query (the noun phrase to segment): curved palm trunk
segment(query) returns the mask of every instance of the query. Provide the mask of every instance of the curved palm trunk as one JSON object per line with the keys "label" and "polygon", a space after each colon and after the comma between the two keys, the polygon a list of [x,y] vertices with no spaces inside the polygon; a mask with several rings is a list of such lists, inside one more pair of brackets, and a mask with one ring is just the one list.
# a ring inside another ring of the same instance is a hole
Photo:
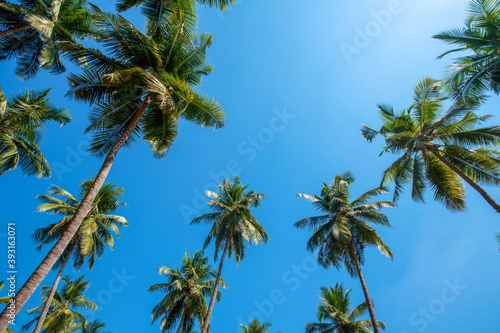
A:
{"label": "curved palm trunk", "polygon": [[60,268],[58,274],[56,278],[46,301],[43,309],[33,333],[39,333],[42,329],[43,324],[53,299],[55,293],[57,289],[58,283],[59,283],[66,265],[70,258],[76,244],[74,241],[70,246],[67,255],[64,259]]}
{"label": "curved palm trunk", "polygon": [[224,261],[229,245],[230,240],[232,235],[232,233],[230,232],[226,241],[225,247],[221,258],[217,275],[214,288],[213,294],[212,294],[207,313],[203,326],[201,333],[207,333],[208,330],[210,325],[211,317],[216,298],[217,298],[218,288],[220,281],[222,269]]}
{"label": "curved palm trunk", "polygon": [[25,30],[33,27],[34,26],[32,23],[27,25],[11,28],[0,32],[0,38],[8,36],[17,32]]}
{"label": "curved palm trunk", "polygon": [[[59,239],[30,277],[15,296],[14,301],[16,306],[14,316],[19,312],[49,272],[58,259],[62,254],[79,228],[83,220],[89,213],[93,202],[104,182],[110,170],[117,153],[124,144],[134,129],[138,124],[148,105],[152,98],[148,94],[134,117],[121,136],[113,146],[104,161],[101,168],[89,190],[80,204],[72,220]],[[0,316],[0,332],[4,332],[12,318],[9,310],[7,306]]]}
{"label": "curved palm trunk", "polygon": [[352,238],[351,239],[350,244],[352,253],[355,260],[357,272],[362,286],[363,291],[366,301],[372,324],[374,332],[375,333],[380,333],[380,329],[376,318],[374,309],[373,304],[370,297],[367,286],[364,279],[361,269],[359,259],[356,252]]}
{"label": "curved palm trunk", "polygon": [[482,187],[477,184],[471,179],[461,171],[444,158],[437,150],[430,150],[432,154],[438,158],[442,162],[466,182],[480,194],[486,201],[489,205],[499,213],[500,213],[500,204],[495,201]]}

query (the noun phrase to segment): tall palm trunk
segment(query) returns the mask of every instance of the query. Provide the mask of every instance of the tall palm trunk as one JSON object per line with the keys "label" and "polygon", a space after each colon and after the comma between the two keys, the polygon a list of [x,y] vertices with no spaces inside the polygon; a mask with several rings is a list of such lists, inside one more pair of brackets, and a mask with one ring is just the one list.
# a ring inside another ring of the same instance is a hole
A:
{"label": "tall palm trunk", "polygon": [[232,232],[229,232],[226,241],[225,247],[221,258],[217,275],[213,292],[209,305],[206,317],[204,321],[203,327],[201,331],[201,333],[207,333],[208,329],[210,325],[211,317],[216,298],[217,298],[218,288],[221,276],[222,269],[225,257],[229,246],[230,240],[232,236]]}
{"label": "tall palm trunk", "polygon": [[437,149],[430,149],[431,153],[466,182],[480,194],[486,201],[489,205],[499,213],[500,213],[500,204],[495,201],[482,187],[477,184],[460,170],[453,165],[442,156]]}
{"label": "tall palm trunk", "polygon": [[[181,333],[182,329],[182,327],[186,319],[187,313],[187,304],[185,303],[182,316],[180,322],[179,326],[176,333]],[[186,302],[186,301],[187,300],[183,301]]]}
{"label": "tall palm trunk", "polygon": [[[121,136],[110,150],[103,163],[101,168],[94,181],[84,198],[81,202],[72,220],[59,239],[30,277],[15,296],[14,301],[16,305],[14,315],[16,315],[22,308],[49,272],[58,259],[62,254],[78,230],[83,220],[89,213],[94,200],[105,181],[117,154],[139,122],[151,100],[151,96],[147,95],[136,114]],[[7,306],[0,316],[0,332],[4,332],[12,318],[9,310]]]}
{"label": "tall palm trunk", "polygon": [[353,239],[351,237],[350,244],[352,253],[354,260],[355,258],[356,267],[363,291],[366,301],[371,320],[374,332],[375,333],[380,333],[380,329],[375,314],[374,308],[362,273],[358,256],[355,248]]}
{"label": "tall palm trunk", "polygon": [[51,304],[61,278],[61,277],[66,265],[70,258],[76,244],[77,243],[73,241],[70,246],[68,250],[67,254],[62,263],[57,276],[46,301],[44,307],[37,323],[33,332],[34,333],[39,333],[41,330],[47,314]]}
{"label": "tall palm trunk", "polygon": [[33,27],[35,25],[32,23],[25,25],[8,29],[0,32],[0,38],[8,36],[17,32],[25,30]]}

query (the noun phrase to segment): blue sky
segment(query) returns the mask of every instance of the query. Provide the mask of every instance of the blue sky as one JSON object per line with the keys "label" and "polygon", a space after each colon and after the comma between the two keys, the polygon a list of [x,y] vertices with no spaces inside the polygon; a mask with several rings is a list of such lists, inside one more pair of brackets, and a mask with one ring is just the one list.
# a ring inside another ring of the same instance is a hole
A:
{"label": "blue sky", "polygon": [[[296,197],[295,193],[319,193],[322,180],[329,181],[344,170],[352,170],[357,178],[352,190],[355,195],[377,186],[382,172],[394,156],[378,157],[383,142],[366,143],[359,133],[361,123],[378,126],[376,103],[392,103],[396,109],[406,108],[411,102],[413,86],[424,76],[440,77],[447,60],[435,60],[448,47],[430,36],[444,29],[461,25],[465,16],[466,0],[382,0],[338,2],[325,0],[310,2],[295,0],[285,1],[241,0],[226,13],[200,9],[200,29],[214,32],[214,43],[208,55],[216,70],[202,82],[201,91],[216,97],[227,110],[228,125],[219,132],[182,122],[179,138],[164,161],[154,159],[147,145],[142,141],[120,152],[108,178],[125,189],[124,201],[130,205],[118,211],[130,221],[112,251],[108,251],[92,271],[66,272],[73,275],[84,274],[92,281],[87,296],[98,304],[97,318],[105,322],[110,332],[159,332],[158,324],[151,326],[150,312],[162,295],[147,293],[148,286],[164,281],[155,269],[179,264],[186,249],[191,253],[202,247],[209,227],[188,225],[194,214],[208,212],[200,193],[213,187],[215,180],[237,171],[255,190],[267,194],[262,206],[254,212],[271,236],[270,243],[259,248],[251,246],[247,251],[246,259],[236,266],[234,260],[226,261],[223,274],[229,288],[223,291],[222,302],[215,307],[212,331],[219,333],[241,332],[237,322],[256,316],[273,324],[271,332],[303,332],[305,323],[315,320],[319,288],[340,282],[352,290],[352,301],[357,304],[363,301],[360,283],[342,271],[319,268],[305,246],[309,231],[293,229],[293,222],[316,213],[306,200]],[[489,331],[498,324],[494,309],[498,306],[500,255],[494,235],[500,228],[494,212],[471,188],[467,188],[469,209],[466,213],[452,213],[432,200],[431,193],[427,193],[427,204],[416,204],[406,196],[400,201],[398,209],[385,211],[396,228],[378,230],[395,254],[393,263],[373,249],[367,249],[364,274],[375,304],[378,319],[387,322],[390,333]],[[93,158],[85,151],[89,138],[82,132],[88,124],[86,105],[65,99],[67,84],[64,76],[53,77],[44,72],[32,81],[20,82],[13,77],[13,62],[0,63],[2,89],[8,94],[26,89],[54,87],[51,97],[57,104],[68,108],[75,121],[62,129],[55,125],[47,126],[42,148],[53,169],[52,179],[27,178],[18,170],[7,172],[0,180],[1,222],[5,229],[8,221],[17,220],[19,287],[40,262],[48,249],[39,253],[29,239],[34,229],[55,221],[56,217],[34,212],[38,203],[33,195],[45,193],[52,183],[77,194],[79,183],[98,171],[101,161]],[[497,114],[498,97],[492,97],[480,112]],[[38,290],[24,309],[39,305]],[[137,11],[126,14],[137,23],[142,21]],[[44,285],[51,285],[55,277],[55,271],[44,280]],[[18,326],[28,321],[29,315],[18,316]],[[488,188],[492,197],[499,197],[500,190]],[[0,238],[0,246],[6,251],[5,238]],[[358,31],[367,29],[370,35],[360,36]],[[101,6],[111,9],[113,4],[109,1]],[[206,253],[212,256],[213,246]]]}

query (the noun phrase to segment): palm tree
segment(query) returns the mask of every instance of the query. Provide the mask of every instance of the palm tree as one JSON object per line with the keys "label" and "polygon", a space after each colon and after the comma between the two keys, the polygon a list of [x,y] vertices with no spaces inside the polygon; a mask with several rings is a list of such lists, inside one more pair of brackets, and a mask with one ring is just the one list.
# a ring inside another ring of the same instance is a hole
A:
{"label": "palm tree", "polygon": [[[96,257],[102,257],[107,244],[113,251],[114,241],[111,230],[119,237],[119,227],[129,225],[124,217],[110,214],[116,211],[120,205],[127,205],[119,200],[123,192],[123,188],[117,188],[117,184],[107,183],[100,190],[94,201],[91,211],[85,219],[65,251],[54,268],[60,266],[58,273],[33,333],[39,333],[42,327],[65,267],[72,255],[74,259],[73,268],[80,269],[88,257],[89,270],[93,268]],[[67,227],[80,204],[75,197],[58,186],[52,185],[49,191],[49,195],[40,195],[36,197],[43,203],[36,209],[40,212],[65,216],[61,220],[46,227],[37,229],[32,236],[33,240],[41,245],[36,248],[40,250],[44,246],[57,240]],[[80,188],[80,196],[84,197],[94,180],[88,180],[81,183]],[[60,196],[62,200],[58,198],[53,196]]]}
{"label": "palm tree", "polygon": [[253,319],[250,323],[249,325],[243,326],[240,322],[239,324],[243,331],[243,333],[266,333],[268,330],[272,325],[268,322],[260,323],[257,319]]}
{"label": "palm tree", "polygon": [[0,91],[0,175],[19,166],[24,173],[29,176],[34,175],[41,177],[50,177],[51,173],[50,167],[39,147],[42,135],[42,127],[46,122],[54,121],[63,126],[70,122],[71,118],[64,108],[60,108],[49,102],[48,95],[50,89],[39,91],[27,91],[22,94],[18,94],[13,96],[8,100],[3,92]]}
{"label": "palm tree", "polygon": [[103,330],[105,328],[105,324],[98,320],[93,320],[95,321],[89,322],[91,323],[85,322],[77,328],[81,329],[81,333],[104,333]]}
{"label": "palm tree", "polygon": [[15,57],[17,61],[16,75],[22,79],[27,79],[36,75],[41,67],[55,74],[59,74],[65,71],[65,67],[62,61],[62,53],[58,46],[59,41],[76,43],[77,39],[84,39],[94,35],[92,18],[89,11],[86,7],[86,0],[21,0],[19,4],[0,2],[1,19],[0,26],[4,29],[0,33],[0,60],[10,59]]}
{"label": "palm tree", "polygon": [[192,220],[191,224],[197,224],[204,222],[212,226],[204,245],[204,250],[213,240],[215,244],[215,254],[214,258],[216,261],[220,250],[223,250],[219,265],[215,286],[201,333],[206,333],[210,324],[213,309],[221,276],[224,260],[227,254],[230,259],[233,253],[237,264],[244,258],[246,246],[246,242],[258,245],[268,242],[269,237],[264,228],[251,213],[251,208],[257,208],[260,204],[264,194],[255,192],[252,190],[247,191],[249,184],[243,185],[240,181],[239,176],[230,181],[226,179],[218,185],[218,192],[206,191],[206,195],[211,199],[207,204],[214,212],[201,215]]}
{"label": "palm tree", "polygon": [[[216,274],[208,263],[208,259],[202,251],[196,251],[192,258],[186,250],[185,256],[182,261],[182,265],[180,269],[177,266],[173,269],[162,266],[158,270],[161,275],[165,275],[167,279],[167,283],[155,284],[149,288],[149,292],[154,292],[158,291],[166,293],[160,302],[152,309],[152,319],[153,323],[161,318],[161,326],[162,332],[167,332],[178,325],[177,333],[184,332],[188,332],[192,330],[197,319],[201,330],[207,310],[206,297],[210,296],[214,290],[214,287]],[[221,294],[219,290],[217,293],[217,300],[220,301]],[[220,282],[221,287],[227,288],[222,279]]]}
{"label": "palm tree", "polygon": [[375,230],[368,223],[392,227],[386,216],[379,209],[386,207],[394,207],[394,203],[385,201],[369,202],[371,198],[387,192],[384,188],[375,188],[363,194],[354,201],[350,201],[350,184],[355,180],[350,170],[339,175],[338,174],[330,185],[323,182],[323,187],[320,195],[311,195],[299,193],[297,195],[311,201],[315,208],[326,215],[305,218],[295,223],[295,227],[312,229],[313,233],[307,244],[307,249],[312,252],[318,249],[318,263],[327,269],[330,265],[340,269],[342,263],[351,277],[358,277],[361,283],[374,330],[376,333],[380,332],[377,322],[373,305],[360,267],[364,262],[364,250],[367,245],[375,245],[380,252],[392,259],[392,252]]}
{"label": "palm tree", "polygon": [[140,6],[143,14],[156,25],[159,25],[164,16],[181,11],[190,18],[187,20],[188,25],[192,27],[191,23],[195,23],[196,19],[195,3],[210,7],[214,7],[224,12],[230,5],[235,4],[235,0],[157,0],[117,0],[116,8],[119,12],[123,12],[131,8]]}
{"label": "palm tree", "polygon": [[[12,297],[0,297],[0,304],[9,304]],[[8,327],[4,333],[15,333],[9,328]],[[4,281],[1,281],[0,284],[0,290],[3,289],[4,285]]]}
{"label": "palm tree", "polygon": [[395,154],[404,154],[383,172],[382,185],[393,181],[395,185],[394,200],[398,199],[403,192],[405,185],[412,183],[412,198],[418,202],[424,202],[423,194],[426,187],[430,185],[434,193],[435,200],[443,203],[448,209],[459,211],[466,209],[464,186],[460,178],[477,191],[496,211],[500,213],[500,205],[479,185],[500,185],[500,152],[494,147],[500,145],[500,126],[481,127],[477,126],[486,120],[491,116],[480,117],[476,114],[477,104],[456,102],[444,113],[442,103],[448,97],[443,93],[441,82],[426,77],[415,86],[414,102],[407,110],[397,113],[390,106],[378,105],[384,123],[378,132],[364,125],[361,133],[369,143],[380,133],[385,139],[386,145],[383,151]]}
{"label": "palm tree", "polygon": [[468,10],[468,16],[465,22],[465,27],[446,30],[432,37],[436,38],[458,47],[446,52],[439,57],[441,58],[450,53],[461,51],[472,51],[471,55],[464,56],[457,59],[449,66],[449,71],[447,81],[453,92],[455,98],[460,99],[474,98],[481,97],[481,93],[485,90],[491,90],[496,94],[500,94],[500,56],[498,52],[498,47],[500,40],[500,0],[471,0]]}
{"label": "palm tree", "polygon": [[[44,332],[62,332],[73,331],[78,326],[86,322],[85,316],[78,311],[84,310],[89,311],[95,311],[97,307],[94,302],[87,300],[84,295],[88,288],[90,282],[84,280],[84,276],[80,276],[74,281],[67,276],[62,278],[64,283],[61,291],[56,292],[50,306],[50,310],[43,325]],[[51,289],[48,285],[42,288],[42,302],[46,302]],[[41,305],[27,311],[30,314],[40,314],[44,306]],[[38,320],[38,316],[23,326],[23,331],[27,330]]]}
{"label": "palm tree", "polygon": [[[160,29],[156,29],[153,35],[146,26],[146,33],[139,32],[130,22],[119,16],[104,13],[94,6],[94,18],[100,33],[99,39],[108,49],[108,55],[94,48],[88,48],[72,43],[61,42],[60,46],[75,60],[86,61],[82,74],[69,76],[71,88],[69,96],[97,105],[89,117],[92,123],[87,130],[95,133],[90,150],[99,156],[106,156],[99,172],[67,228],[39,266],[16,295],[16,311],[20,310],[64,251],[90,210],[94,199],[105,180],[119,150],[124,146],[130,146],[134,140],[142,137],[149,143],[155,157],[163,158],[175,140],[178,133],[178,124],[180,117],[201,126],[209,126],[215,129],[222,127],[225,123],[225,113],[218,102],[197,92],[192,86],[200,84],[202,76],[209,74],[212,68],[206,61],[206,48],[210,46],[212,38],[210,34],[204,33],[198,37],[183,33],[182,16],[162,21]],[[5,309],[0,316],[0,331],[6,328],[8,323],[7,313]]]}
{"label": "palm tree", "polygon": [[[351,303],[349,295],[351,289],[344,291],[342,284],[336,284],[335,287],[321,287],[320,305],[318,305],[317,316],[319,323],[307,323],[305,329],[306,333],[328,333],[332,332],[343,333],[371,333],[372,322],[369,320],[355,320],[365,314],[368,308],[366,302],[359,304],[356,308],[351,311]],[[386,328],[386,323],[378,321],[378,325],[383,328]]]}

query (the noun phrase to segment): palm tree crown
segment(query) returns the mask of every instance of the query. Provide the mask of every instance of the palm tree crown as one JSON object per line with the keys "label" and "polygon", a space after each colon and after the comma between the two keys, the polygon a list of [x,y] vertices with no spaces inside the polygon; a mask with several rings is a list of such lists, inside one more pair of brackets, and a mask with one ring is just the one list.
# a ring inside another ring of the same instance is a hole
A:
{"label": "palm tree crown", "polygon": [[21,0],[19,4],[8,3],[4,1],[0,2],[0,27],[4,29],[0,34],[0,60],[17,58],[17,67],[15,73],[22,79],[27,79],[36,75],[41,67],[55,74],[60,74],[66,70],[62,60],[62,53],[58,46],[59,41],[76,43],[77,38],[83,39],[94,35],[90,11],[86,7],[86,0]]}
{"label": "palm tree crown", "polygon": [[[46,332],[62,332],[70,331],[78,325],[81,325],[86,322],[85,316],[78,311],[84,310],[89,311],[94,311],[98,308],[95,303],[86,299],[84,295],[89,286],[89,281],[84,281],[84,276],[81,276],[74,280],[69,277],[63,277],[64,284],[60,292],[56,292],[52,301],[49,312],[43,326]],[[50,285],[42,288],[42,301],[44,304],[51,289]],[[42,310],[44,306],[42,305],[26,311],[30,314],[39,314]],[[23,330],[28,330],[39,318],[35,318],[23,326]]]}
{"label": "palm tree crown", "polygon": [[443,111],[443,103],[448,97],[443,91],[441,82],[425,77],[415,87],[414,103],[406,110],[395,112],[390,106],[379,105],[380,114],[383,120],[383,126],[377,131],[363,125],[362,134],[369,143],[379,134],[385,138],[386,147],[382,151],[401,155],[383,174],[382,184],[395,182],[394,200],[399,198],[407,184],[411,183],[412,197],[416,202],[424,202],[424,189],[430,186],[434,193],[434,198],[452,210],[464,210],[466,206],[464,186],[460,177],[475,189],[499,212],[500,206],[477,184],[492,185],[500,185],[500,153],[492,147],[500,145],[500,126],[479,127],[489,116],[480,117],[476,114],[477,104],[455,102],[447,111]]}
{"label": "palm tree crown", "polygon": [[[163,266],[158,269],[159,273],[167,277],[167,283],[155,284],[148,289],[151,292],[159,291],[167,294],[162,299],[159,304],[154,307],[152,311],[152,320],[154,322],[161,318],[161,326],[162,332],[166,332],[172,329],[178,323],[178,331],[187,332],[193,329],[196,320],[201,328],[207,312],[206,298],[211,296],[214,288],[216,273],[208,263],[208,259],[202,251],[196,251],[192,258],[187,251],[182,261],[182,265],[180,269],[177,266],[173,269]],[[223,288],[227,287],[222,279],[220,283]],[[220,301],[221,294],[219,291],[216,298]]]}
{"label": "palm tree crown", "polygon": [[[89,269],[92,269],[96,258],[101,257],[104,253],[106,245],[113,249],[114,243],[113,232],[119,237],[119,227],[123,227],[129,225],[124,217],[112,214],[121,206],[126,204],[120,201],[123,194],[123,188],[118,188],[117,184],[107,183],[100,189],[90,212],[81,225],[79,231],[74,237],[75,249],[73,253],[66,253],[68,250],[61,256],[59,263],[66,258],[73,255],[75,268],[79,269],[87,258]],[[55,214],[64,216],[61,220],[46,227],[40,228],[35,231],[32,237],[39,244],[37,248],[39,250],[44,246],[57,240],[70,222],[79,206],[79,202],[72,194],[57,186],[52,185],[48,195],[38,195],[37,198],[43,203],[36,209],[40,212],[51,214]],[[81,183],[80,188],[80,196],[83,198],[92,184],[93,180],[91,179]],[[61,200],[54,196],[58,196],[63,199]]]}
{"label": "palm tree crown", "polygon": [[0,90],[0,175],[19,166],[24,173],[29,176],[34,175],[41,177],[49,177],[51,173],[50,167],[39,147],[42,135],[42,127],[46,122],[54,121],[63,126],[70,122],[71,118],[64,108],[60,108],[50,103],[47,96],[50,89],[39,91],[26,91],[25,93],[15,95],[8,100],[5,95]]}
{"label": "palm tree crown", "polygon": [[253,319],[249,324],[249,325],[244,326],[243,324],[239,324],[242,329],[243,333],[266,333],[272,325],[271,324],[267,322],[261,323],[257,319]]}
{"label": "palm tree crown", "polygon": [[213,240],[215,244],[215,259],[217,259],[219,253],[224,247],[226,240],[229,244],[228,249],[228,257],[234,256],[237,263],[244,258],[246,246],[246,242],[259,245],[268,241],[269,237],[264,228],[251,213],[251,209],[260,206],[264,194],[255,192],[253,190],[247,191],[249,184],[243,185],[240,181],[239,177],[231,181],[226,179],[218,186],[218,192],[206,191],[206,195],[211,199],[208,203],[209,207],[215,212],[201,215],[192,220],[191,224],[197,224],[203,222],[213,225],[205,241],[204,248],[206,248]]}
{"label": "palm tree crown", "polygon": [[325,214],[318,216],[305,218],[295,223],[295,227],[312,229],[313,233],[307,244],[307,249],[311,251],[318,250],[318,262],[326,268],[331,265],[339,269],[342,263],[352,277],[358,276],[350,247],[352,241],[362,265],[364,259],[364,250],[366,245],[374,245],[385,255],[392,259],[392,252],[369,223],[392,227],[386,216],[378,210],[384,207],[395,207],[392,202],[384,201],[368,202],[371,198],[387,192],[384,188],[375,188],[363,194],[355,200],[350,201],[350,185],[355,179],[351,172],[347,171],[340,175],[337,175],[331,184],[323,183],[323,187],[320,195],[296,194],[312,202],[316,209]]}
{"label": "palm tree crown", "polygon": [[[366,302],[359,304],[355,309],[351,310],[351,303],[349,295],[351,289],[345,291],[342,285],[336,284],[335,287],[321,287],[320,304],[318,305],[317,316],[319,323],[307,323],[305,329],[306,333],[327,333],[331,332],[346,333],[372,333],[371,329],[372,325],[370,320],[356,320],[365,315],[368,309]],[[378,321],[379,327],[386,328],[386,323]]]}
{"label": "palm tree crown", "polygon": [[206,50],[211,44],[212,38],[211,34],[204,33],[199,36],[184,31],[184,19],[182,15],[171,16],[162,21],[158,29],[153,30],[152,24],[148,24],[144,35],[123,17],[105,13],[93,5],[94,15],[99,33],[99,39],[109,51],[109,56],[98,50],[71,43],[60,43],[61,47],[70,54],[72,60],[90,65],[84,67],[82,74],[73,74],[69,77],[71,88],[69,96],[97,105],[90,115],[91,126],[86,131],[95,133],[90,149],[98,156],[105,156],[136,116],[141,118],[125,144],[129,145],[136,139],[141,136],[148,142],[152,149],[155,157],[163,158],[177,136],[178,119],[182,118],[202,126],[217,128],[222,127],[225,121],[225,114],[218,102],[211,98],[201,95],[190,87],[200,84],[202,76],[211,73],[212,67],[206,61]]}
{"label": "palm tree crown", "polygon": [[459,99],[474,98],[481,97],[481,93],[485,90],[490,90],[497,94],[500,94],[500,56],[498,52],[498,46],[500,42],[500,0],[471,0],[468,10],[468,16],[465,22],[465,27],[452,29],[437,34],[433,37],[444,41],[458,47],[443,54],[439,57],[443,57],[448,54],[459,51],[472,51],[473,54],[458,58],[449,67],[449,74],[447,80],[455,98]]}

